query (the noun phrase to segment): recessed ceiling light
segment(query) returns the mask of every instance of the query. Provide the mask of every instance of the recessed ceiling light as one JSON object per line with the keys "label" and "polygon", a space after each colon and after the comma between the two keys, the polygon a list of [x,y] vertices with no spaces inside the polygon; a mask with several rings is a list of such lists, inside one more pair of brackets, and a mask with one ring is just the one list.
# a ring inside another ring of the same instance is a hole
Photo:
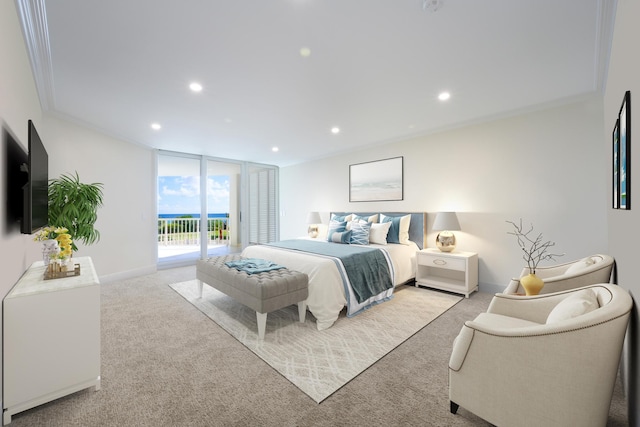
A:
{"label": "recessed ceiling light", "polygon": [[438,95],[438,99],[442,101],[448,100],[450,97],[450,93],[446,92],[443,92]]}
{"label": "recessed ceiling light", "polygon": [[274,152],[278,152],[279,150],[279,148],[277,147],[272,147],[272,151]]}
{"label": "recessed ceiling light", "polygon": [[156,130],[160,130],[162,126],[158,123],[153,123],[150,125],[152,129]]}
{"label": "recessed ceiling light", "polygon": [[334,134],[338,134],[340,131],[341,130],[337,127],[332,127],[331,132]]}
{"label": "recessed ceiling light", "polygon": [[310,48],[306,47],[302,47],[299,52],[302,57],[309,57],[311,53],[311,52]]}
{"label": "recessed ceiling light", "polygon": [[189,85],[190,90],[191,90],[194,92],[198,92],[202,91],[203,88],[202,85],[196,82],[194,82]]}

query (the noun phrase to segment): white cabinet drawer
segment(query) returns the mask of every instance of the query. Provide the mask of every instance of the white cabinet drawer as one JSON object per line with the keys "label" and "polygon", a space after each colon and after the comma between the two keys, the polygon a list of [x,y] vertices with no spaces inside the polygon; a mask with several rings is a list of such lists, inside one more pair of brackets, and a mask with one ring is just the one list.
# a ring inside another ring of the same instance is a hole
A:
{"label": "white cabinet drawer", "polygon": [[421,265],[429,266],[446,269],[462,271],[466,271],[466,263],[465,259],[444,257],[440,256],[435,256],[428,254],[427,256],[423,255],[421,261]]}

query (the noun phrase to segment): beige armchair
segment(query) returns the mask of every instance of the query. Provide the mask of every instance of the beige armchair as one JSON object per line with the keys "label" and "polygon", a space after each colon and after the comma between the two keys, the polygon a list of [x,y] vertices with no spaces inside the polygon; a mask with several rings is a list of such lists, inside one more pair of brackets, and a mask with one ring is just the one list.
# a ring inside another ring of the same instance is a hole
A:
{"label": "beige armchair", "polygon": [[[585,258],[566,263],[553,266],[543,267],[536,268],[536,275],[544,281],[544,286],[540,292],[540,294],[552,293],[576,288],[598,283],[610,283],[614,260],[611,256],[602,254],[596,254]],[[529,274],[529,269],[525,267],[517,278],[513,278],[503,293],[508,294],[524,294],[525,292],[520,283],[519,278]]]}
{"label": "beige armchair", "polygon": [[633,300],[625,289],[609,284],[597,284],[568,291],[528,297],[502,294],[495,295],[486,313],[480,314],[475,320],[466,322],[455,340],[449,364],[449,393],[452,413],[456,413],[460,406],[497,426],[606,426],[625,333]]}

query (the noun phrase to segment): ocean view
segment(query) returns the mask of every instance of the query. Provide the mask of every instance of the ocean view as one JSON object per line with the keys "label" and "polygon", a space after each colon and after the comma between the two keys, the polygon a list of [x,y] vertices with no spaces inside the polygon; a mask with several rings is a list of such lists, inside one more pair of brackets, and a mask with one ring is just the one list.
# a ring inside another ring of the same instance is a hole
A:
{"label": "ocean view", "polygon": [[[192,217],[193,218],[200,218],[200,214],[192,213],[180,213],[178,214],[158,214],[158,218],[166,219],[170,219],[182,217],[186,215],[188,215]],[[226,218],[228,214],[226,213],[210,213],[206,216],[209,218]]]}

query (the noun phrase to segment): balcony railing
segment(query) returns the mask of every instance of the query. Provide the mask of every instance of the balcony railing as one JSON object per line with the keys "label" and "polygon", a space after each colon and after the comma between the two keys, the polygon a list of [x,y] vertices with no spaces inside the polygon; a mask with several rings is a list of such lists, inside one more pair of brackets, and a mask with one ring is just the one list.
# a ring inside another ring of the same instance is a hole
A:
{"label": "balcony railing", "polygon": [[[158,244],[166,246],[173,245],[179,245],[184,246],[193,245],[200,246],[201,233],[200,222],[200,218],[158,218]],[[227,218],[209,218],[207,221],[207,245],[229,245],[229,238],[230,232],[229,225],[229,219],[227,214]]]}

